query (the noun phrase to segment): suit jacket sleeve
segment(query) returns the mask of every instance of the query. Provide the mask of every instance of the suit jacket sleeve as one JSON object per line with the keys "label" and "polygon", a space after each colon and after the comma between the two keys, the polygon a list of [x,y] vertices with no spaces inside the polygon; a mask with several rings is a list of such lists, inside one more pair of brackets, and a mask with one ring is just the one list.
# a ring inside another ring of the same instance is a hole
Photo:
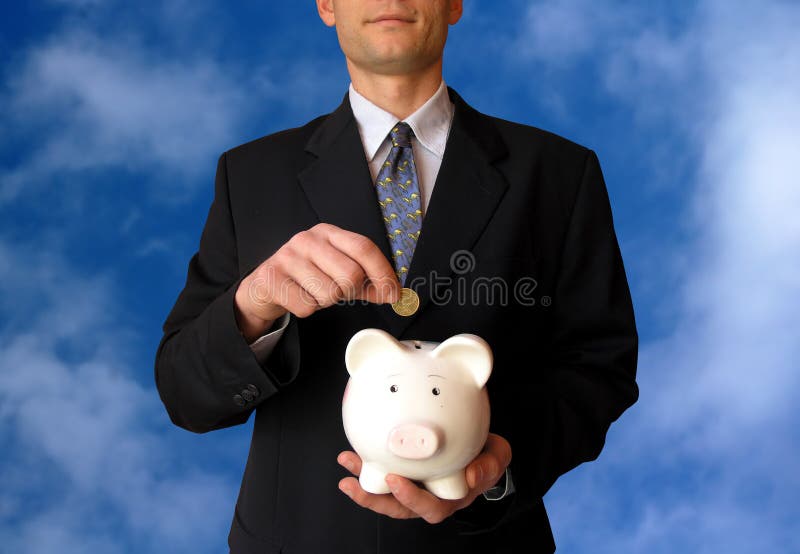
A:
{"label": "suit jacket sleeve", "polygon": [[239,283],[253,268],[241,270],[238,260],[235,227],[230,207],[226,160],[225,153],[219,158],[215,186],[215,194],[200,241],[199,249],[190,261],[185,285],[163,326],[163,335],[157,350],[155,364],[155,379],[159,394],[172,421],[177,425],[195,432],[204,432],[246,422],[255,406],[292,381],[299,366],[296,327],[292,317],[280,342],[267,359],[260,363],[238,328],[234,310],[234,297]]}
{"label": "suit jacket sleeve", "polygon": [[571,204],[551,306],[551,348],[545,361],[544,380],[540,387],[538,430],[540,450],[534,458],[533,486],[543,496],[559,476],[583,462],[596,459],[602,449],[609,426],[639,397],[636,376],[638,340],[632,303],[624,268],[613,225],[611,208],[599,163],[594,152],[588,151],[582,177]]}

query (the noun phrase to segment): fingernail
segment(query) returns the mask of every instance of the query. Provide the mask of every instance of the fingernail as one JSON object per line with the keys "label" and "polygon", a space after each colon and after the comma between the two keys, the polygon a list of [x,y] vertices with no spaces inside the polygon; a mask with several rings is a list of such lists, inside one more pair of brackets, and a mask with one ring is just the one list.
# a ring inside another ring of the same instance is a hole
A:
{"label": "fingernail", "polygon": [[388,476],[387,476],[385,480],[389,487],[393,494],[397,492],[399,488],[399,484],[396,478]]}
{"label": "fingernail", "polygon": [[477,466],[477,470],[476,485],[481,482],[483,481],[484,473],[483,467],[480,465]]}
{"label": "fingernail", "polygon": [[345,485],[342,485],[339,487],[341,491],[347,495],[347,496],[352,498],[353,494],[353,492],[351,488]]}

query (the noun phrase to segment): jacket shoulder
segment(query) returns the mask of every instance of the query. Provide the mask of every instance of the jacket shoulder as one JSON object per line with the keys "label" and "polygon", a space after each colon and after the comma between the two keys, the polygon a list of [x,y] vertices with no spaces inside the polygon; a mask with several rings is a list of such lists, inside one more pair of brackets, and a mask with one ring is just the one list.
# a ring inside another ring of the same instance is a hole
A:
{"label": "jacket shoulder", "polygon": [[533,149],[538,150],[549,157],[554,156],[565,161],[585,160],[592,150],[587,146],[551,131],[535,126],[512,121],[484,114],[484,117],[488,118],[502,136],[507,145],[513,150],[523,148],[527,150]]}
{"label": "jacket shoulder", "polygon": [[229,160],[244,161],[255,158],[262,159],[266,156],[275,159],[292,159],[303,153],[307,142],[316,129],[330,114],[325,114],[317,117],[302,126],[281,130],[235,146],[224,152]]}
{"label": "jacket shoulder", "polygon": [[526,188],[529,177],[534,176],[538,189],[544,194],[551,194],[566,216],[571,212],[580,189],[589,169],[599,165],[595,152],[586,146],[551,131],[534,126],[511,121],[491,116],[485,116],[499,133],[507,149],[508,155],[499,162],[507,178],[512,182],[523,182]]}

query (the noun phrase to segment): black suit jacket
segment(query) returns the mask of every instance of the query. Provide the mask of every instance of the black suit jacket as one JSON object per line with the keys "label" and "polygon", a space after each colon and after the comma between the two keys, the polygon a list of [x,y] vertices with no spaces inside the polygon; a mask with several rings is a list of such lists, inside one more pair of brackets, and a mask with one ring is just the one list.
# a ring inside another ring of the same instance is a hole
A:
{"label": "black suit jacket", "polygon": [[[348,96],[332,114],[232,149],[219,158],[215,194],[197,253],[190,261],[186,283],[165,323],[155,362],[155,380],[162,400],[174,424],[199,433],[243,423],[255,412],[253,436],[229,537],[232,553],[422,553],[553,552],[554,546],[542,497],[561,474],[600,455],[609,426],[637,399],[636,373],[638,340],[631,299],[600,166],[594,152],[552,133],[480,114],[449,88],[456,114],[406,283],[418,292],[422,305],[413,317],[398,317],[388,305],[356,304],[332,306],[303,319],[293,317],[273,354],[261,365],[236,327],[233,298],[240,280],[296,233],[324,221],[370,237],[389,257],[389,245]],[[350,447],[342,429],[340,400],[348,377],[344,364],[344,350],[352,334],[365,327],[383,328],[398,338],[440,341],[460,332],[476,333],[488,341],[495,354],[495,366],[487,386],[492,408],[491,430],[509,440],[513,450],[512,470],[517,493],[494,503],[479,497],[473,505],[435,526],[420,520],[394,520],[360,508],[338,490],[337,481],[348,474],[336,462],[337,453]]]}

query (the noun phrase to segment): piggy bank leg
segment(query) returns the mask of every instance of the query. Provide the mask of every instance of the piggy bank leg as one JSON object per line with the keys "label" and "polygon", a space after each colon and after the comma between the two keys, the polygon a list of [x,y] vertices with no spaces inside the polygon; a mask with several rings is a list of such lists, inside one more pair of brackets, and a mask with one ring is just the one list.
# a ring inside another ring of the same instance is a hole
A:
{"label": "piggy bank leg", "polygon": [[433,494],[441,499],[452,500],[462,499],[467,496],[468,488],[464,469],[440,478],[424,481],[425,487]]}
{"label": "piggy bank leg", "polygon": [[359,481],[362,488],[367,492],[375,494],[385,494],[390,492],[389,487],[385,480],[387,473],[374,464],[365,461],[362,465],[362,469],[359,477]]}

